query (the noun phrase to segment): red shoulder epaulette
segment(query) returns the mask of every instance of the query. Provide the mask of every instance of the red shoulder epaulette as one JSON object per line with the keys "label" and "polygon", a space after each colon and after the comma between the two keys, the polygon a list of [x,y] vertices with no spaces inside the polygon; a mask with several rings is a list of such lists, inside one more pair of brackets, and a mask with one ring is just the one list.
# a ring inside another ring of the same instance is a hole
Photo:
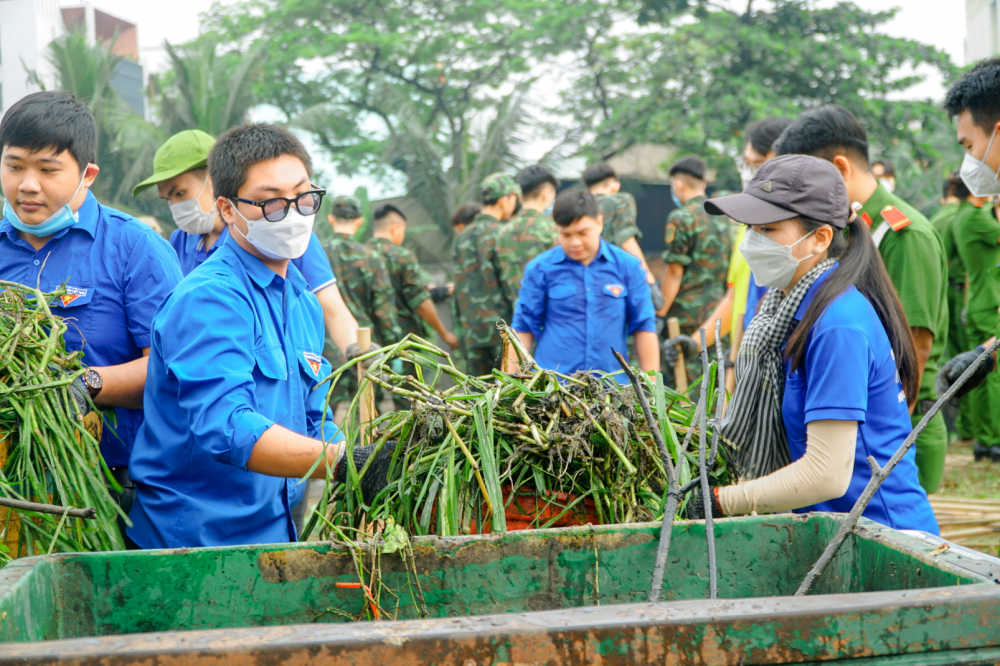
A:
{"label": "red shoulder epaulette", "polygon": [[863,220],[869,228],[872,226],[873,222],[870,217],[867,213],[862,213],[861,216]]}
{"label": "red shoulder epaulette", "polygon": [[882,217],[889,225],[893,231],[898,231],[910,225],[912,221],[896,207],[891,205],[885,207],[881,213]]}

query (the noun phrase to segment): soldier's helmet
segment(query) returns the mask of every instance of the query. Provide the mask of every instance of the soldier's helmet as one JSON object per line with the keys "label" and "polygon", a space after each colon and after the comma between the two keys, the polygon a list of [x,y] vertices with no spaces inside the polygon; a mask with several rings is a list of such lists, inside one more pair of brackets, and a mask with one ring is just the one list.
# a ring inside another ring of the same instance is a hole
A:
{"label": "soldier's helmet", "polygon": [[331,202],[331,212],[335,217],[347,220],[356,219],[362,217],[361,204],[358,199],[352,196],[341,195],[333,198]]}
{"label": "soldier's helmet", "polygon": [[513,193],[520,197],[521,195],[521,189],[513,177],[503,173],[498,172],[489,175],[482,181],[481,186],[483,201],[494,201],[506,195]]}

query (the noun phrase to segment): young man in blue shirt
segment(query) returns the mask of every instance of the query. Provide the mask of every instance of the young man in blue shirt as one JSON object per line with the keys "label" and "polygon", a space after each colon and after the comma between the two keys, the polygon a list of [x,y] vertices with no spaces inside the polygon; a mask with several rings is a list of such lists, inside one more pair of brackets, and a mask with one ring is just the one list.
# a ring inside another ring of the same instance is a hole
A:
{"label": "young man in blue shirt", "polygon": [[[212,136],[200,130],[185,130],[172,136],[156,151],[153,161],[153,174],[134,188],[133,197],[155,184],[161,197],[167,201],[178,229],[171,234],[170,243],[176,252],[183,274],[187,275],[220,248],[229,234],[227,226],[216,209],[212,180],[207,167],[208,154],[216,142]],[[356,339],[357,323],[343,300],[329,261],[318,238],[313,233],[305,254],[291,261],[305,278],[310,291],[316,295],[323,309],[327,331],[336,346],[344,353]]]}
{"label": "young man in blue shirt", "polygon": [[[231,234],[216,253],[180,283],[156,314],[153,324],[150,370],[145,393],[146,419],[134,446],[131,460],[137,495],[127,536],[131,547],[150,548],[232,545],[295,541],[296,531],[290,509],[298,502],[304,485],[298,482],[319,461],[312,477],[325,478],[328,465],[341,482],[347,477],[340,434],[325,403],[326,387],[318,387],[330,370],[323,356],[323,321],[320,305],[291,261],[307,251],[314,217],[326,192],[311,185],[311,160],[299,141],[286,130],[262,123],[233,128],[220,137],[207,160],[217,207]],[[394,443],[384,445],[360,483],[367,502],[383,486]],[[372,446],[355,448],[354,460],[359,470],[372,453]]]}
{"label": "young man in blue shirt", "polygon": [[127,468],[131,446],[143,419],[143,388],[146,380],[151,324],[156,309],[182,277],[174,253],[163,238],[131,216],[98,203],[89,190],[98,175],[96,121],[86,105],[64,92],[36,92],[12,105],[0,122],[0,182],[5,200],[3,218],[0,222],[0,280],[14,281],[49,292],[66,283],[66,294],[52,303],[54,313],[66,318],[69,325],[64,337],[68,350],[82,350],[84,363],[90,366],[78,388],[88,391],[96,406],[115,408],[115,424],[105,427],[100,443],[103,457],[126,492],[118,500],[127,512],[132,498]]}
{"label": "young man in blue shirt", "polygon": [[[626,337],[633,334],[640,367],[645,372],[659,369],[659,347],[649,285],[640,261],[630,253],[601,239],[603,225],[597,202],[590,192],[574,190],[562,193],[556,199],[552,214],[557,226],[558,246],[542,253],[527,265],[517,301],[512,327],[528,350],[538,340],[534,356],[539,366],[568,374],[581,370],[610,372],[621,371],[611,349],[627,355]],[[629,382],[622,373],[617,376],[621,383]]]}

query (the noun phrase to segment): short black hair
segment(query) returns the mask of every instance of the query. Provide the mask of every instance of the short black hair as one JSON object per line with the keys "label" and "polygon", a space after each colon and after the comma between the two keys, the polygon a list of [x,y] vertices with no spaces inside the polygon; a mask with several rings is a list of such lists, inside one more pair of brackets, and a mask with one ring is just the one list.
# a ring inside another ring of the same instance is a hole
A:
{"label": "short black hair", "polygon": [[395,213],[402,217],[405,222],[406,216],[400,208],[393,204],[387,202],[379,204],[374,210],[373,217],[373,221],[378,221],[386,217],[391,213]]}
{"label": "short black hair", "polygon": [[965,111],[969,111],[975,124],[989,134],[1000,119],[1000,58],[988,58],[979,62],[948,91],[944,104],[945,110],[950,117],[956,117]]}
{"label": "short black hair", "polygon": [[866,133],[862,125],[850,111],[840,105],[829,105],[803,113],[785,129],[773,147],[777,155],[794,154],[802,154],[814,156],[831,162],[838,153],[848,153],[866,167],[869,162],[869,147]]}
{"label": "short black hair", "polygon": [[690,154],[679,159],[671,166],[668,175],[672,177],[677,174],[686,174],[700,180],[705,180],[707,168],[705,161],[701,158]]}
{"label": "short black hair", "polygon": [[89,164],[97,162],[98,136],[97,124],[91,110],[82,102],[69,93],[58,91],[44,91],[29,94],[12,105],[0,121],[0,148],[10,146],[37,152],[47,148],[52,149],[58,154],[68,150],[82,171]]}
{"label": "short black hair", "polygon": [[291,155],[301,160],[306,168],[308,174],[312,176],[312,166],[310,156],[300,141],[286,129],[266,123],[253,123],[237,126],[227,131],[218,138],[208,157],[208,166],[214,189],[214,196],[232,198],[237,196],[239,190],[246,181],[247,172],[251,166],[260,162],[277,158],[283,155]]}
{"label": "short black hair", "polygon": [[560,186],[560,180],[555,176],[551,170],[541,165],[536,164],[527,166],[518,172],[515,178],[522,191],[522,197],[530,196],[540,189],[546,183],[550,183],[557,191]]}
{"label": "short black hair", "polygon": [[766,156],[772,149],[775,142],[784,130],[793,122],[791,118],[777,117],[769,117],[756,121],[748,126],[745,133],[747,142],[760,156]]}
{"label": "short black hair", "polygon": [[594,164],[585,168],[581,176],[584,183],[588,188],[605,180],[612,178],[617,179],[617,174],[614,168],[609,164],[605,162]]}
{"label": "short black hair", "polygon": [[462,204],[453,214],[451,220],[451,225],[454,226],[470,224],[480,212],[482,207],[479,203],[470,203]]}
{"label": "short black hair", "polygon": [[552,217],[557,224],[563,227],[567,227],[583,217],[588,216],[596,218],[600,215],[599,208],[593,195],[586,190],[572,189],[563,192],[556,197],[553,207]]}
{"label": "short black hair", "polygon": [[883,167],[884,172],[884,176],[895,176],[895,172],[894,167],[891,162],[885,159],[879,159],[872,162],[872,166],[879,165]]}
{"label": "short black hair", "polygon": [[945,197],[954,196],[964,201],[971,196],[971,192],[962,179],[959,170],[953,170],[947,179],[945,180],[943,193]]}

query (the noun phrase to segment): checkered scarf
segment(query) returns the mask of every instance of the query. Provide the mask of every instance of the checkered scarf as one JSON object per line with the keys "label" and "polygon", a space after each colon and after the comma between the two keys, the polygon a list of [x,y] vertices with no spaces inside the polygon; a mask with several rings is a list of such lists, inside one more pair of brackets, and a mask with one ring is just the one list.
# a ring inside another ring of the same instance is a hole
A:
{"label": "checkered scarf", "polygon": [[803,276],[786,297],[781,289],[772,288],[766,293],[759,312],[752,320],[742,339],[735,365],[736,387],[720,425],[720,436],[735,452],[735,462],[741,478],[751,479],[765,476],[791,463],[781,411],[785,375],[784,370],[783,348],[790,331],[794,316],[808,290],[823,273],[835,264],[834,260],[828,259],[819,263]]}

